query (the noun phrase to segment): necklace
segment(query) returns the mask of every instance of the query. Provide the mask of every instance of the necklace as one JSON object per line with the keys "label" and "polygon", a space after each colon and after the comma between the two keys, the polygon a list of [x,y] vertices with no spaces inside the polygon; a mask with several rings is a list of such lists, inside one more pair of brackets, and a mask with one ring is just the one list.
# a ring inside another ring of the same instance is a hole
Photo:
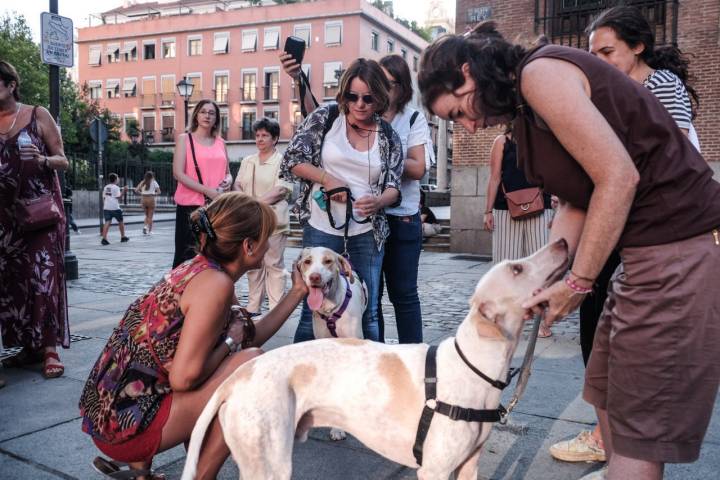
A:
{"label": "necklace", "polygon": [[18,116],[20,108],[20,104],[18,103],[16,107],[16,109],[13,120],[8,130],[4,131],[0,131],[0,135],[6,136],[8,133],[12,131],[16,123]]}

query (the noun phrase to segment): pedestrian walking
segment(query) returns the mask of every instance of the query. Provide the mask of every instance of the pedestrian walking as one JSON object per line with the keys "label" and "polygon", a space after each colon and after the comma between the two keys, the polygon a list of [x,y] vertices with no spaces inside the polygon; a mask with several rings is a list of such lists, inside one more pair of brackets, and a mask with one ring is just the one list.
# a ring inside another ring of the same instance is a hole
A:
{"label": "pedestrian walking", "polygon": [[[68,169],[68,164],[58,126],[45,108],[23,104],[20,100],[21,79],[11,64],[0,60],[0,336],[5,347],[22,347],[20,354],[3,362],[6,367],[43,362],[42,374],[47,378],[60,377],[65,370],[57,352],[57,345],[68,349],[70,345],[64,258],[65,242],[65,222],[61,190],[56,171]],[[24,208],[29,202],[41,208],[30,211]]]}
{"label": "pedestrian walking", "polygon": [[121,188],[118,185],[118,175],[111,172],[108,176],[109,183],[103,188],[103,209],[104,223],[101,234],[101,243],[104,247],[110,244],[107,237],[113,219],[117,220],[122,243],[130,241],[125,234],[125,228],[122,210],[120,206],[119,199],[128,189],[126,185]]}
{"label": "pedestrian walking", "polygon": [[198,102],[192,112],[188,131],[178,136],[173,159],[173,174],[178,183],[174,198],[176,203],[175,240],[175,249],[173,268],[195,256],[193,233],[190,228],[189,215],[199,207],[208,203],[218,195],[229,190],[232,186],[232,177],[230,173],[228,157],[225,143],[220,134],[220,111],[216,103],[211,100],[205,99]]}
{"label": "pedestrian walking", "polygon": [[289,209],[287,198],[292,190],[292,184],[279,179],[279,173],[282,157],[276,147],[280,134],[280,126],[275,120],[264,118],[252,125],[258,152],[243,159],[232,190],[241,191],[270,205],[275,213],[277,225],[275,230],[269,239],[269,248],[259,269],[247,273],[249,291],[247,309],[254,315],[261,313],[261,306],[266,293],[271,311],[280,300],[284,293],[288,274],[284,264],[284,252],[289,232]]}
{"label": "pedestrian walking", "polygon": [[147,234],[152,235],[153,221],[153,217],[156,205],[156,197],[161,194],[160,186],[155,179],[154,173],[150,171],[145,172],[143,180],[138,185],[135,189],[135,192],[141,195],[141,203],[145,216],[143,228],[143,234]]}
{"label": "pedestrian walking", "polygon": [[535,295],[524,306],[538,313],[544,305],[544,320],[548,325],[580,306],[616,245],[622,259],[597,329],[585,377],[584,399],[596,407],[609,464],[607,472],[593,472],[588,478],[662,479],[664,464],[693,462],[697,460],[717,395],[720,372],[715,353],[720,349],[720,330],[717,326],[720,297],[715,277],[720,265],[720,185],[712,179],[713,172],[653,93],[618,70],[582,50],[546,44],[530,51],[505,41],[491,22],[482,24],[466,36],[444,36],[424,52],[419,82],[425,103],[440,117],[455,120],[469,131],[513,120],[519,162],[529,181],[544,185],[545,190],[561,199],[549,240],[565,237],[575,258],[569,276]]}

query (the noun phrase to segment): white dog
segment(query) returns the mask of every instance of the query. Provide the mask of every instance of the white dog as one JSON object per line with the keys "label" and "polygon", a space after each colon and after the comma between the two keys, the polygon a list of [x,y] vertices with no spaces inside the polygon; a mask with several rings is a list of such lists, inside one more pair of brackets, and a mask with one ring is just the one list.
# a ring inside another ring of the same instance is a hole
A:
{"label": "white dog", "polygon": [[313,331],[316,339],[336,337],[343,338],[363,338],[362,318],[368,303],[367,287],[352,270],[350,264],[344,257],[325,247],[303,248],[299,261],[299,267],[309,291],[307,299],[308,306],[313,312]]}
{"label": "white dog", "polygon": [[[458,479],[475,480],[480,452],[493,424],[455,420],[435,412],[423,445],[422,465],[418,464],[413,452],[419,422],[424,406],[434,408],[435,402],[425,400],[425,362],[428,345],[388,345],[355,339],[326,339],[283,347],[258,357],[239,368],[215,392],[194,427],[182,479],[194,479],[200,449],[206,430],[217,413],[228,446],[244,480],[291,479],[291,459],[294,437],[304,440],[310,427],[325,426],[340,427],[354,435],[369,448],[397,463],[418,469],[418,479],[447,479],[454,471]],[[535,291],[561,278],[567,268],[567,243],[560,240],[521,260],[503,262],[495,266],[480,280],[470,301],[470,310],[458,329],[456,338],[445,339],[437,349],[436,401],[471,409],[498,409],[501,391],[476,375],[460,357],[459,348],[470,364],[492,379],[505,379],[522,330],[524,311],[520,304]]]}

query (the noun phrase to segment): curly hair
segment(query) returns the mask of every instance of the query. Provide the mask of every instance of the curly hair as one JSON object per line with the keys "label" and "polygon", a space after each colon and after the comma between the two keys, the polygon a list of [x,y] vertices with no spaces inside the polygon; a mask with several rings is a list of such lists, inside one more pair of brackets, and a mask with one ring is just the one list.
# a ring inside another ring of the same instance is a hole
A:
{"label": "curly hair", "polygon": [[517,97],[515,77],[517,67],[528,51],[522,46],[512,44],[505,40],[497,30],[494,22],[490,21],[481,23],[465,35],[448,35],[440,38],[427,48],[422,55],[418,83],[425,107],[432,113],[431,106],[441,95],[454,92],[466,82],[461,69],[464,64],[468,64],[470,73],[476,84],[474,99],[474,106],[477,111],[494,116],[514,114],[517,103]]}

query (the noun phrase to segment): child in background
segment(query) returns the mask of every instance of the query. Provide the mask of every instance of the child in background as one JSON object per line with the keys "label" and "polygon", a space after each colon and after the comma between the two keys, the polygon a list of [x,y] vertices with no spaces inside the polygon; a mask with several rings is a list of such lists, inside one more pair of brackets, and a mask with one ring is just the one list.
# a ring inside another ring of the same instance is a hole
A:
{"label": "child in background", "polygon": [[122,212],[118,200],[127,189],[125,185],[122,189],[117,185],[118,177],[116,173],[110,173],[108,176],[109,183],[103,188],[103,210],[105,223],[103,224],[101,244],[105,246],[111,243],[107,240],[107,236],[113,217],[117,220],[119,227],[121,238],[120,242],[126,242],[130,240],[125,235],[125,229]]}

